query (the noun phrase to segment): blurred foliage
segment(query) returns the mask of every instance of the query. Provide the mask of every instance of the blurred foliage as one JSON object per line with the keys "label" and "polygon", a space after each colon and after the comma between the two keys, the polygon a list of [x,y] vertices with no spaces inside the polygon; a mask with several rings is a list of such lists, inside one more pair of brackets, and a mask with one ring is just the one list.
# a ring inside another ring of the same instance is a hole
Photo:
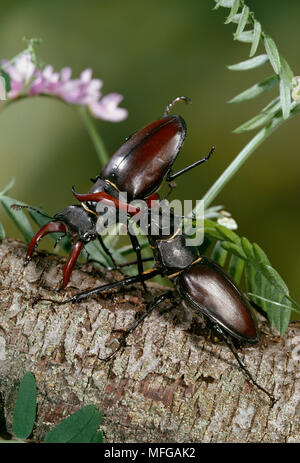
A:
{"label": "blurred foliage", "polygon": [[[95,76],[104,80],[103,92],[117,91],[124,95],[123,106],[129,109],[129,119],[122,123],[116,124],[96,121],[109,152],[113,153],[129,134],[161,115],[165,106],[174,96],[183,94],[193,99],[193,105],[178,107],[188,126],[188,137],[175,167],[181,168],[200,158],[214,143],[218,149],[210,162],[181,178],[173,198],[199,200],[214,181],[249,139],[249,134],[234,135],[231,131],[261,109],[263,103],[269,101],[270,95],[249,101],[247,105],[227,105],[227,101],[259,80],[269,77],[271,71],[264,67],[242,74],[229,72],[226,66],[244,60],[248,45],[233,41],[228,27],[223,27],[224,9],[213,12],[214,0],[181,2],[172,0],[141,2],[137,0],[120,1],[88,0],[84,3],[74,0],[45,2],[18,0],[11,2],[1,0],[0,36],[2,58],[14,56],[22,47],[21,39],[24,35],[44,38],[39,54],[57,69],[70,64],[76,76],[83,68],[92,67]],[[13,176],[17,180],[11,196],[27,203],[42,207],[52,215],[73,202],[70,186],[75,185],[78,191],[86,191],[90,186],[89,179],[99,172],[97,155],[75,109],[47,99],[36,99],[15,104],[0,116],[1,150],[0,191]],[[300,249],[297,243],[300,221],[297,203],[299,191],[299,162],[297,154],[297,125],[300,120],[296,118],[265,142],[223,191],[217,202],[225,205],[239,223],[239,234],[259,243],[266,252],[275,268],[280,271],[296,299],[300,297],[298,262],[300,255]],[[298,0],[265,2],[250,0],[246,3],[254,9],[265,30],[275,39],[280,51],[297,74],[299,30],[298,23],[300,4]],[[16,236],[16,229],[0,212],[8,236]]]}
{"label": "blurred foliage", "polygon": [[[101,443],[103,439],[102,434],[98,429],[102,420],[102,413],[93,405],[88,405],[81,408],[66,418],[50,430],[46,435],[43,442],[48,443]],[[27,372],[22,379],[18,391],[17,398],[14,410],[12,430],[11,434],[6,428],[6,423],[0,434],[0,443],[12,443],[39,442],[31,439],[36,419],[37,405],[37,391],[35,377],[31,372]]]}

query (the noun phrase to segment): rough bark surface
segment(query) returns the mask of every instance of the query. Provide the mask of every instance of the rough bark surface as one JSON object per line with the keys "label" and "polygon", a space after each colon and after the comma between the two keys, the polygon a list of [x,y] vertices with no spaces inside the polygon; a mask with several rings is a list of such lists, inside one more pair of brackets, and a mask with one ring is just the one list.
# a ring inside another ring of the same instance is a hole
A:
{"label": "rough bark surface", "polygon": [[[263,332],[260,343],[256,346],[241,349],[240,354],[259,383],[274,393],[279,400],[272,409],[268,398],[249,383],[228,349],[213,338],[200,320],[178,302],[177,307],[170,311],[155,311],[147,318],[127,340],[128,346],[112,360],[106,363],[98,359],[108,354],[118,335],[114,330],[128,327],[146,307],[140,285],[102,296],[95,296],[79,304],[62,306],[47,302],[34,303],[37,296],[61,300],[79,291],[99,285],[120,277],[114,274],[96,272],[89,266],[75,267],[69,288],[59,293],[51,291],[60,283],[62,259],[39,253],[25,269],[23,263],[26,244],[11,240],[0,243],[0,371],[1,391],[7,422],[11,426],[13,409],[20,380],[28,370],[35,374],[38,390],[38,404],[37,423],[34,433],[36,439],[42,439],[46,432],[61,420],[84,405],[96,404],[104,414],[103,431],[106,442],[300,442],[300,412],[299,361],[300,327],[293,324],[283,339],[272,335],[266,325],[260,326]],[[150,283],[151,293],[148,297],[161,293],[162,288]],[[160,310],[168,307],[167,300]]]}

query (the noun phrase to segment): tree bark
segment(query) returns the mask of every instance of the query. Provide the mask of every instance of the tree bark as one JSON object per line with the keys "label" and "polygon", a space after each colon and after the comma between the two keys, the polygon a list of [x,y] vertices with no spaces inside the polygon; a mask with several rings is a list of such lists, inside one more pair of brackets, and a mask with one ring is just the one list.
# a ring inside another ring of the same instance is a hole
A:
{"label": "tree bark", "polygon": [[[30,371],[35,375],[38,391],[38,409],[34,438],[40,440],[54,425],[84,405],[93,404],[100,408],[104,416],[102,429],[106,442],[298,442],[300,438],[300,403],[299,372],[300,326],[294,323],[283,338],[273,335],[265,323],[260,323],[261,339],[258,345],[241,349],[239,353],[257,381],[279,399],[272,409],[268,397],[249,382],[226,346],[216,340],[200,319],[176,299],[176,307],[169,311],[165,310],[170,304],[167,300],[160,309],[155,309],[127,340],[127,347],[106,363],[98,358],[108,355],[119,334],[115,330],[130,326],[145,309],[145,298],[140,284],[99,296],[94,296],[80,303],[65,305],[35,300],[38,296],[58,301],[83,290],[121,278],[118,274],[94,270],[90,265],[76,266],[68,288],[59,293],[53,291],[61,280],[62,259],[39,252],[27,267],[23,267],[26,245],[13,240],[4,240],[0,246],[0,387],[7,423],[11,427],[14,406],[19,383],[25,373]],[[147,283],[150,290],[147,299],[162,292],[162,288],[152,283]]]}

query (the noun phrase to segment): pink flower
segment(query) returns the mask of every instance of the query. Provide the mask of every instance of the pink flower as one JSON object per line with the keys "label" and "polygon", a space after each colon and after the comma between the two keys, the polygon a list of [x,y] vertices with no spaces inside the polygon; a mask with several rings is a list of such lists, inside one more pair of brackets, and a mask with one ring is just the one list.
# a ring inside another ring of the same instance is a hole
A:
{"label": "pink flower", "polygon": [[103,97],[100,101],[90,104],[89,107],[90,111],[94,117],[102,119],[113,122],[118,122],[123,120],[127,118],[128,112],[126,109],[118,107],[119,103],[123,100],[123,96],[119,94],[115,93],[110,93]]}
{"label": "pink flower", "polygon": [[92,79],[92,71],[88,69],[82,72],[79,79],[71,79],[72,72],[71,68],[66,67],[61,70],[60,74],[53,71],[53,66],[46,66],[44,70],[42,71],[37,70],[35,74],[36,75],[36,79],[30,89],[29,94],[32,96],[39,94],[46,94],[58,97],[71,104],[84,105],[84,106],[90,104],[99,100],[100,96],[100,89],[102,85],[102,81],[98,79]]}
{"label": "pink flower", "polygon": [[53,72],[53,66],[47,65],[43,71],[36,69],[35,72],[35,79],[29,91],[29,96],[34,96],[40,94],[50,94],[54,95],[59,79],[59,74]]}
{"label": "pink flower", "polygon": [[98,101],[101,95],[100,90],[102,86],[102,81],[99,79],[92,79],[92,69],[87,69],[81,73],[80,78],[71,80],[71,70],[68,68],[64,68],[61,72],[61,80],[57,86],[55,94],[64,100],[70,103],[82,105],[88,105]]}
{"label": "pink flower", "polygon": [[122,101],[123,97],[116,93],[112,93],[105,96],[101,99],[101,89],[103,82],[99,79],[92,79],[92,69],[87,69],[82,72],[79,79],[71,79],[72,73],[71,68],[67,67],[63,68],[59,73],[54,71],[52,66],[48,65],[42,70],[37,69],[32,61],[31,56],[27,51],[10,65],[3,61],[1,64],[5,71],[10,75],[11,81],[11,90],[8,94],[8,98],[12,99],[20,95],[26,84],[33,80],[28,91],[28,96],[45,95],[51,95],[61,99],[69,103],[89,107],[91,112],[95,117],[106,120],[116,122],[123,120],[127,117],[128,113],[126,109],[122,108],[118,108],[118,104]]}
{"label": "pink flower", "polygon": [[34,74],[35,66],[31,59],[31,55],[28,53],[24,53],[24,54],[16,58],[13,64],[8,64],[7,60],[1,62],[1,66],[10,76],[11,80],[10,84],[12,89],[8,92],[8,98],[13,99],[17,97],[21,92],[26,84],[30,81]]}

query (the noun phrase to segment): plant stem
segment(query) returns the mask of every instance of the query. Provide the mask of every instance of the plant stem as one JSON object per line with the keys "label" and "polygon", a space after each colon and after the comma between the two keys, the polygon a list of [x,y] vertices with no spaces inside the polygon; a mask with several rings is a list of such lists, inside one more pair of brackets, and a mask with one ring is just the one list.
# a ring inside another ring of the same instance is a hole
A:
{"label": "plant stem", "polygon": [[80,106],[79,111],[80,115],[83,122],[92,140],[102,167],[108,162],[109,156],[102,139],[97,129],[94,121],[92,117],[89,113],[86,108]]}
{"label": "plant stem", "polygon": [[[204,203],[205,208],[207,208],[221,191],[224,187],[250,156],[262,143],[266,138],[270,135],[285,121],[281,114],[280,116],[274,117],[271,123],[258,132],[242,150],[233,161],[221,175],[203,197]],[[294,101],[291,106],[291,113],[290,117],[298,113],[299,111],[299,105]],[[197,209],[196,207],[193,214],[197,215]]]}

